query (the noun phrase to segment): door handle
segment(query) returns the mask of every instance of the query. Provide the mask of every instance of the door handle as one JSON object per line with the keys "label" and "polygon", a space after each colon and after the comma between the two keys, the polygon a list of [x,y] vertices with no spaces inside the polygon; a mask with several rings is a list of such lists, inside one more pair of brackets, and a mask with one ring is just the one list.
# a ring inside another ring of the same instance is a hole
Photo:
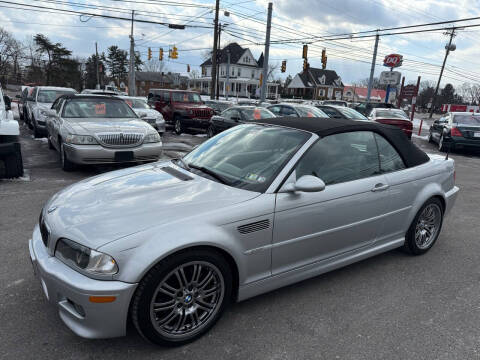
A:
{"label": "door handle", "polygon": [[383,191],[388,189],[389,187],[389,185],[388,184],[378,183],[372,188],[372,190],[370,191],[374,192]]}

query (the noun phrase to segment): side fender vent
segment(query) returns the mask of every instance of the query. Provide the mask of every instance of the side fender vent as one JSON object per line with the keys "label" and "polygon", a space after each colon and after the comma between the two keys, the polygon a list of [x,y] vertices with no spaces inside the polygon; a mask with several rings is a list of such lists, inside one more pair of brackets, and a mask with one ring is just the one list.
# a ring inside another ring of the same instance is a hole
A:
{"label": "side fender vent", "polygon": [[264,220],[248,224],[242,225],[237,228],[240,233],[243,234],[251,233],[269,228],[270,224],[268,219]]}

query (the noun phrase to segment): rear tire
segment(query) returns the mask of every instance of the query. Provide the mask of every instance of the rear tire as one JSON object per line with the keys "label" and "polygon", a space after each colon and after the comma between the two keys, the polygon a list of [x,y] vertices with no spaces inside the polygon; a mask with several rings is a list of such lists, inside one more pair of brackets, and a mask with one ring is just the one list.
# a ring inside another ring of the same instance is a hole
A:
{"label": "rear tire", "polygon": [[428,137],[428,141],[429,143],[433,143],[434,142],[432,137],[432,133],[430,129]]}
{"label": "rear tire", "polygon": [[191,342],[200,337],[210,329],[220,317],[231,299],[233,282],[230,267],[222,255],[215,251],[205,250],[187,250],[168,257],[157,264],[147,273],[138,286],[131,305],[131,312],[132,320],[139,333],[148,340],[159,345],[178,346]]}
{"label": "rear tire", "polygon": [[409,229],[406,234],[405,241],[403,248],[405,251],[413,255],[420,255],[425,253],[432,248],[440,233],[443,222],[443,213],[444,211],[442,202],[437,198],[434,197],[428,200],[420,209],[416,215]]}
{"label": "rear tire", "polygon": [[52,150],[54,150],[55,149],[51,140],[51,137],[47,135],[48,143],[48,148]]}
{"label": "rear tire", "polygon": [[179,135],[185,131],[181,118],[177,115],[176,115],[174,119],[174,126],[175,132],[178,136]]}
{"label": "rear tire", "polygon": [[447,148],[444,143],[444,140],[443,133],[440,137],[438,144],[438,147],[439,151],[444,152],[448,151],[447,150]]}

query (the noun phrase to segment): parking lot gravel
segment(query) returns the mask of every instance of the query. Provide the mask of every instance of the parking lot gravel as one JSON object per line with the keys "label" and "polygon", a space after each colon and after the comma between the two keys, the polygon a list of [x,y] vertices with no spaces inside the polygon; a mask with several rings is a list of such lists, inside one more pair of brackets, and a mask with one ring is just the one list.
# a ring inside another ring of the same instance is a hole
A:
{"label": "parking lot gravel", "polygon": [[[25,178],[0,182],[0,359],[289,359],[478,359],[480,348],[480,244],[479,240],[480,158],[478,154],[463,152],[449,155],[456,161],[456,183],[461,189],[455,208],[445,220],[441,235],[432,250],[423,256],[413,257],[398,251],[392,251],[323,275],[231,306],[225,315],[207,335],[192,344],[177,348],[162,348],[146,343],[132,328],[124,339],[87,340],[76,336],[63,324],[54,308],[47,303],[40,286],[33,274],[28,252],[28,241],[44,202],[57,191],[81,179],[109,170],[114,167],[85,167],[70,173],[62,172],[57,152],[48,149],[47,141],[33,139],[29,130],[23,126],[21,140],[26,171]],[[206,139],[203,135],[177,136],[169,133],[164,136],[165,158],[179,156]],[[427,152],[437,153],[436,147],[422,138],[415,137],[413,141]]]}

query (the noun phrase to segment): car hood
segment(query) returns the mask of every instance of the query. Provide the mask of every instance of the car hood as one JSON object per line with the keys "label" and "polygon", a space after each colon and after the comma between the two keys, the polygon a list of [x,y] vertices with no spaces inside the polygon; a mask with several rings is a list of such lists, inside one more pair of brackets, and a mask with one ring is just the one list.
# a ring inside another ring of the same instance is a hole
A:
{"label": "car hood", "polygon": [[137,118],[131,119],[95,119],[95,120],[84,118],[86,119],[68,119],[68,122],[77,134],[90,134],[123,132],[124,133],[140,133],[145,134],[152,129],[150,125]]}
{"label": "car hood", "polygon": [[149,109],[138,108],[134,109],[135,113],[140,116],[141,113],[148,115],[145,117],[149,118],[153,118],[162,117],[161,113],[160,113],[154,109]]}
{"label": "car hood", "polygon": [[[260,194],[227,186],[188,172],[168,162],[141,166],[110,172],[76,183],[54,195],[45,207],[45,219],[54,234],[58,237],[65,237],[94,249],[113,241],[152,227],[165,225],[178,226],[178,222],[197,216],[207,217],[208,212],[249,200]],[[173,168],[173,173],[178,172],[193,178],[190,180],[185,180],[171,174]],[[162,169],[168,167],[167,172]]]}

